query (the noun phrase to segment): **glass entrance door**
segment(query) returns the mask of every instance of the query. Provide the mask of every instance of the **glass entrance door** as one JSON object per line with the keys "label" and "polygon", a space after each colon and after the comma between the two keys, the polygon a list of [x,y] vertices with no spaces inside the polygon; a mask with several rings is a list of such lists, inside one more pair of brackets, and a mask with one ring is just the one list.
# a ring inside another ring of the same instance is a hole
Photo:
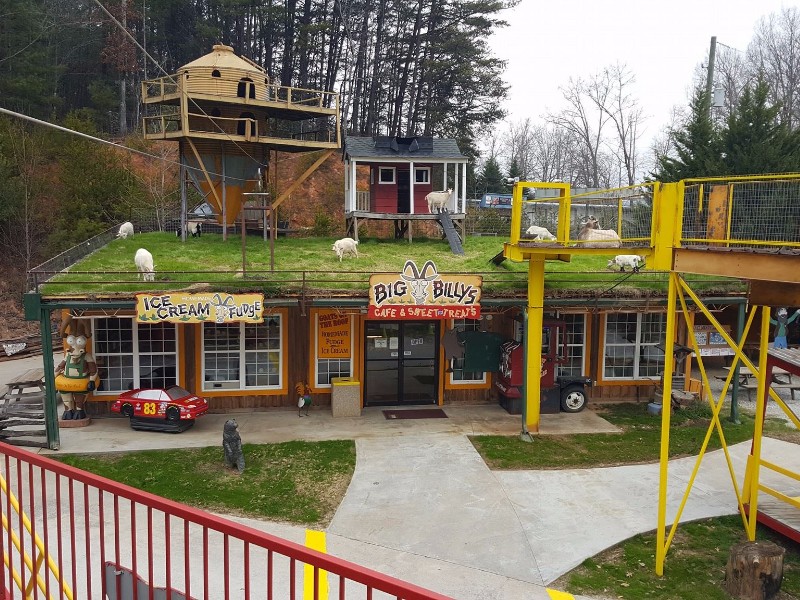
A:
{"label": "glass entrance door", "polygon": [[436,404],[438,384],[437,378],[438,368],[439,321],[402,321],[398,322],[366,321],[365,379],[365,405]]}

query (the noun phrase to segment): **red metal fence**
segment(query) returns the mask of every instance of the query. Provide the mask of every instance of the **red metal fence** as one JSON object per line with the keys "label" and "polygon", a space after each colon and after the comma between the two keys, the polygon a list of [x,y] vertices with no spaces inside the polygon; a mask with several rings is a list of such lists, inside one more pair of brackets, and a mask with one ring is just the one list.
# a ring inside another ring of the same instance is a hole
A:
{"label": "red metal fence", "polygon": [[314,578],[313,599],[321,598],[318,583],[326,577],[330,599],[376,599],[443,600],[447,597],[246,526],[77,469],[19,448],[0,443],[0,509],[2,516],[0,551],[3,566],[0,598],[119,599],[261,599],[304,599],[304,577]]}

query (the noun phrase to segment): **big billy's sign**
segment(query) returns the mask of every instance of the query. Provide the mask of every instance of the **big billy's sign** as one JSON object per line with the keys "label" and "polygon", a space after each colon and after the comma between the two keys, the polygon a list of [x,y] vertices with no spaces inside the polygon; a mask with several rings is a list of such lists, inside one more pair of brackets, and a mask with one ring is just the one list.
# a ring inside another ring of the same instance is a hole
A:
{"label": "big billy's sign", "polygon": [[370,279],[370,292],[369,317],[387,319],[476,319],[480,317],[480,305],[482,278],[478,276],[464,275],[455,276],[439,274],[434,263],[428,260],[420,270],[412,260],[408,260],[399,276],[386,274],[372,275]]}

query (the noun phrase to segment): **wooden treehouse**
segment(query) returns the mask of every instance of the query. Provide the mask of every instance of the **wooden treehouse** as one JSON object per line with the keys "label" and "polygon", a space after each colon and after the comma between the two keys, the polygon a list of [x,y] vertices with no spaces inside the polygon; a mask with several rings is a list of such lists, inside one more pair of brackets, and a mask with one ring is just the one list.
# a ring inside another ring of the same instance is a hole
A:
{"label": "wooden treehouse", "polygon": [[[464,221],[466,213],[466,179],[467,159],[459,150],[455,140],[429,137],[369,137],[347,136],[344,149],[345,171],[345,215],[348,234],[358,240],[358,220],[394,220],[394,238],[413,237],[412,226],[413,221],[436,221],[453,244],[448,229],[455,235],[453,225],[459,228],[462,240],[464,235]],[[425,198],[431,191],[452,190],[447,202],[445,215],[430,212]]]}
{"label": "wooden treehouse", "polygon": [[142,98],[151,113],[143,118],[145,139],[160,140],[177,140],[180,146],[182,211],[186,215],[186,184],[193,185],[214,208],[219,222],[228,225],[235,222],[247,197],[258,198],[270,176],[270,163],[275,161],[277,152],[298,152],[324,151],[319,159],[299,178],[277,198],[270,199],[273,210],[341,145],[339,122],[339,98],[337,93],[283,86],[273,82],[262,67],[247,59],[236,55],[231,47],[216,44],[210,53],[179,68],[177,74],[142,82]]}

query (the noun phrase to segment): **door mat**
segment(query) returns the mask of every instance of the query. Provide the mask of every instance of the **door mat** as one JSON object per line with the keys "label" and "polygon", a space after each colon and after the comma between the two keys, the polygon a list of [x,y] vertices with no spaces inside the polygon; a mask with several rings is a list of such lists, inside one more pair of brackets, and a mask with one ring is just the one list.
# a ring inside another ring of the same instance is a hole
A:
{"label": "door mat", "polygon": [[384,410],[382,411],[386,419],[415,419],[438,418],[449,418],[442,409],[403,409],[401,410]]}

